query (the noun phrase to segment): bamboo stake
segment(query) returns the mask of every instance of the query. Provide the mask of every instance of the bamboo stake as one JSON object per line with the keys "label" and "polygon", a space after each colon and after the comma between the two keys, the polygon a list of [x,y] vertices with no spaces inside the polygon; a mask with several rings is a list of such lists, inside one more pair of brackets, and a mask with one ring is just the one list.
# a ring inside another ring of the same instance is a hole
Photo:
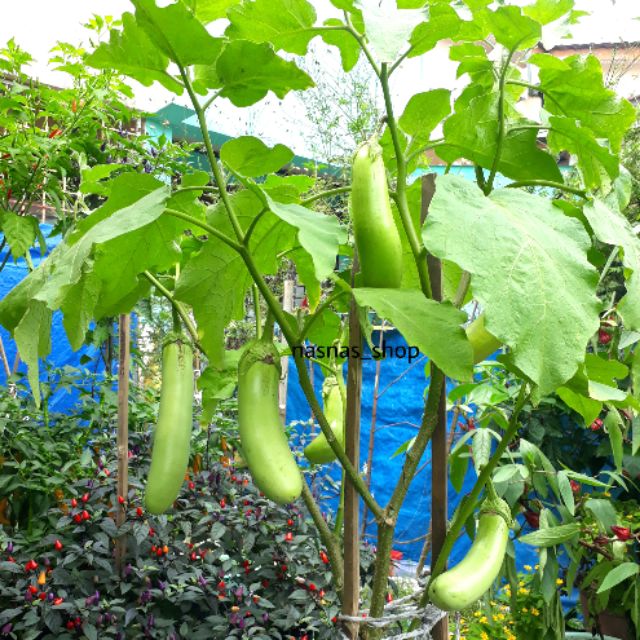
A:
{"label": "bamboo stake", "polygon": [[[128,495],[128,410],[130,359],[130,315],[120,315],[119,322],[119,349],[118,372],[118,419],[117,442],[118,467],[117,488],[117,495],[127,499]],[[115,560],[117,574],[121,576],[123,561],[126,554],[126,538],[122,536],[116,539]],[[126,501],[124,505],[116,504],[116,524],[119,528],[124,524],[126,517]]]}
{"label": "bamboo stake", "polygon": [[[371,470],[374,452],[377,417],[377,410],[379,398],[379,387],[381,370],[382,358],[379,358],[376,362],[376,366],[374,384],[372,406],[372,412],[369,438],[365,480],[368,488],[371,487]],[[366,504],[363,509],[361,537],[364,537],[366,531],[368,511]],[[384,343],[384,332],[385,322],[383,321],[380,332],[380,337],[378,347],[381,351]]]}
{"label": "bamboo stake", "polygon": [[[281,419],[285,422],[286,416],[287,389],[288,387],[288,368],[289,360],[288,356],[281,357],[281,376],[279,386],[279,410]],[[293,309],[294,280],[286,279],[283,284],[283,310],[290,313]],[[281,342],[285,343],[284,335]]]}
{"label": "bamboo stake", "polygon": [[[343,615],[357,616],[359,611],[360,579],[359,496],[352,483],[346,483],[344,494],[344,585],[342,611]],[[359,468],[359,452],[362,372],[362,358],[349,358],[347,377],[347,400],[345,452],[356,470]],[[361,349],[362,337],[356,302],[352,299],[349,315],[349,354],[353,353],[356,346],[358,353]],[[347,623],[344,630],[347,636],[353,640],[358,639],[358,624]],[[354,274],[357,268],[357,259],[354,259]]]}
{"label": "bamboo stake", "polygon": [[[431,490],[432,496],[431,519],[431,537],[432,565],[436,560],[443,546],[447,532],[448,518],[448,458],[447,435],[446,406],[446,384],[443,384],[438,409],[438,421],[432,437],[432,471]],[[440,260],[428,254],[427,262],[433,297],[434,300],[441,301],[443,297],[442,284],[442,265]],[[421,223],[426,220],[430,203],[435,193],[435,174],[428,174],[422,178]],[[448,617],[444,617],[432,630],[432,640],[448,640],[449,636]]]}
{"label": "bamboo stake", "polygon": [[7,379],[11,376],[11,371],[10,367],[4,346],[1,336],[0,337],[0,355]]}

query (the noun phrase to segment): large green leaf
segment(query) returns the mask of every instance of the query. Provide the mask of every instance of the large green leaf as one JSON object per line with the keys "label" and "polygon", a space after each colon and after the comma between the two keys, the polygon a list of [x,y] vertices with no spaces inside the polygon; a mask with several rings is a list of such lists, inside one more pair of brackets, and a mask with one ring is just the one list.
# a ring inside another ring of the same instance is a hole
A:
{"label": "large green leaf", "polygon": [[549,148],[557,153],[568,151],[578,158],[577,165],[586,187],[592,189],[600,186],[607,181],[606,175],[611,181],[619,175],[619,161],[609,148],[601,144],[590,129],[580,125],[577,121],[571,118],[552,116],[549,120],[551,127],[548,137]]}
{"label": "large green leaf", "polygon": [[635,110],[630,103],[605,86],[601,64],[597,57],[593,55],[585,56],[575,55],[564,58],[559,58],[550,54],[536,54],[530,58],[530,63],[539,67],[539,83],[546,97],[545,109],[554,115],[570,117],[580,121],[581,125],[588,128],[594,133],[596,138],[608,139],[614,152],[618,152],[624,134],[635,120]]}
{"label": "large green leaf", "polygon": [[504,6],[498,8],[495,12],[486,14],[488,24],[498,43],[510,51],[524,50],[534,46],[541,40],[541,29],[540,24],[525,15],[522,15],[522,10],[515,6]]}
{"label": "large green leaf", "polygon": [[[450,161],[463,157],[485,168],[492,168],[498,148],[499,132],[498,93],[489,93],[473,98],[468,104],[448,118],[444,124],[445,147],[439,147],[438,154]],[[553,157],[538,147],[537,140],[537,133],[535,129],[518,129],[511,131],[508,127],[503,143],[497,169],[505,176],[515,180],[546,179],[562,183],[562,176]],[[520,120],[511,124],[524,124]]]}
{"label": "large green leaf", "polygon": [[429,141],[430,135],[438,125],[451,112],[450,97],[450,91],[445,89],[438,89],[416,94],[411,97],[398,121],[400,127],[411,138],[410,151],[414,151],[423,146]]}
{"label": "large green leaf", "polygon": [[353,293],[359,305],[372,307],[378,315],[390,321],[402,334],[410,346],[416,346],[447,375],[458,380],[471,380],[473,370],[471,346],[461,325],[466,321],[466,315],[448,302],[442,303],[427,299],[419,290],[409,290],[366,288],[356,288]]}
{"label": "large green leaf", "polygon": [[437,179],[436,191],[423,232],[427,249],[437,257],[453,261],[471,274],[474,295],[486,309],[486,326],[490,332],[512,348],[514,364],[540,387],[541,394],[548,393],[572,377],[584,357],[585,346],[599,326],[599,302],[595,294],[598,275],[585,256],[592,243],[580,221],[564,215],[546,199],[514,189],[495,190],[488,198],[470,181],[454,176],[444,176]]}
{"label": "large green leaf", "polygon": [[305,0],[246,0],[229,10],[228,15],[230,24],[226,31],[226,35],[232,39],[241,39],[259,43],[271,43],[275,50],[284,50],[292,54],[302,55],[306,54],[309,42],[316,34],[313,28],[316,20],[316,12],[313,6]]}
{"label": "large green leaf", "polygon": [[139,26],[146,31],[147,35],[159,50],[171,60],[184,68],[196,64],[209,64],[217,58],[224,44],[224,40],[212,37],[203,25],[182,2],[173,3],[161,8],[157,6],[155,0],[130,0],[136,9],[136,18]]}
{"label": "large green leaf", "polygon": [[434,48],[439,41],[443,39],[455,39],[455,36],[459,33],[462,20],[453,7],[447,3],[431,5],[428,20],[418,25],[411,34],[410,43],[412,47],[409,57],[419,56]]}
{"label": "large green leaf", "polygon": [[640,330],[640,240],[626,217],[597,198],[584,207],[584,213],[596,236],[601,242],[623,248],[623,263],[627,272],[626,283],[627,293],[618,306],[618,310],[624,319],[626,328]]}
{"label": "large green leaf", "polygon": [[[244,318],[244,298],[253,280],[240,254],[215,238],[210,238],[203,245],[200,251],[189,260],[182,271],[176,285],[175,296],[192,306],[201,336],[201,341],[208,356],[216,368],[224,365],[224,331],[230,321]],[[270,212],[261,214],[264,208],[263,202],[250,190],[243,190],[231,196],[231,204],[243,230],[247,230],[257,216],[262,215],[255,226],[251,239],[250,250],[262,273],[271,274],[277,271],[277,254],[292,247],[295,240],[295,230]],[[232,238],[233,230],[224,206],[220,203],[210,211],[209,223]]]}
{"label": "large green leaf", "polygon": [[569,12],[574,7],[574,0],[536,0],[536,2],[523,8],[523,13],[543,25],[548,24],[557,20]]}
{"label": "large green leaf", "polygon": [[156,47],[147,34],[137,23],[133,14],[127,12],[123,14],[122,19],[123,27],[121,31],[113,29],[110,34],[109,42],[100,44],[96,50],[86,58],[87,64],[100,69],[113,69],[136,80],[145,86],[150,86],[156,81],[160,83],[167,89],[177,94],[182,94],[183,86],[166,71],[170,59]]}
{"label": "large green leaf", "polygon": [[214,65],[196,67],[196,74],[199,90],[210,89],[220,89],[220,95],[229,99],[235,106],[242,107],[249,106],[261,100],[271,91],[281,99],[291,90],[303,90],[314,85],[310,77],[292,62],[284,60],[275,53],[271,45],[264,43],[259,44],[245,40],[235,40],[228,43]]}
{"label": "large green leaf", "polygon": [[171,245],[179,229],[174,222],[157,222],[164,210],[169,191],[167,187],[150,176],[143,174],[126,173],[112,181],[111,195],[105,204],[77,225],[76,229],[59,245],[41,265],[10,292],[0,303],[0,322],[15,335],[22,358],[28,364],[30,381],[33,385],[38,379],[37,355],[43,357],[46,344],[42,336],[49,333],[51,312],[61,308],[65,314],[65,325],[71,345],[77,348],[82,342],[87,324],[92,317],[96,317],[95,305],[126,299],[128,305],[132,305],[131,293],[140,287],[136,276],[146,269],[158,264],[165,265],[177,259],[177,247]]}
{"label": "large green leaf", "polygon": [[409,39],[413,31],[429,15],[426,9],[398,9],[396,3],[386,2],[381,3],[376,0],[359,0],[358,6],[362,11],[365,28],[365,33],[373,54],[381,62],[392,63],[404,49],[408,47]]}
{"label": "large green leaf", "polygon": [[320,280],[325,279],[333,272],[339,245],[347,242],[347,230],[342,227],[336,217],[324,214],[307,208],[297,204],[279,203],[266,194],[266,201],[270,210],[283,221],[296,228],[300,245],[307,251],[312,258],[316,276]]}
{"label": "large green leaf", "polygon": [[258,177],[275,172],[291,161],[294,155],[289,148],[281,144],[277,144],[271,149],[259,139],[251,136],[242,136],[226,142],[221,148],[220,155],[221,160],[235,172],[245,177]]}
{"label": "large green leaf", "polygon": [[186,6],[190,8],[195,15],[204,25],[218,19],[225,18],[229,8],[239,3],[239,0],[182,0]]}

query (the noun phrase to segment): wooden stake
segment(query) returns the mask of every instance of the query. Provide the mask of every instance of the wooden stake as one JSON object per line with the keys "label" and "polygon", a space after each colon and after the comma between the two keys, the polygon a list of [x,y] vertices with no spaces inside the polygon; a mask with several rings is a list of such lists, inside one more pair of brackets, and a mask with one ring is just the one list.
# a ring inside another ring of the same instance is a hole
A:
{"label": "wooden stake", "polygon": [[[436,560],[443,546],[447,531],[448,519],[448,458],[446,408],[446,383],[442,388],[438,412],[438,422],[432,437],[431,445],[432,449],[432,474],[431,489],[432,497],[431,520],[431,539],[432,567]],[[440,260],[429,254],[427,260],[432,292],[434,300],[441,301],[443,296],[442,285],[442,266]],[[426,220],[430,203],[435,193],[435,174],[428,174],[422,178],[421,223]],[[431,631],[433,640],[448,640],[449,636],[448,616],[441,621]]]}
{"label": "wooden stake", "polygon": [[[126,501],[128,497],[128,410],[129,388],[130,358],[130,315],[120,315],[119,322],[119,349],[118,372],[118,419],[117,442],[118,469],[117,484],[117,495],[124,497]],[[117,574],[121,576],[123,561],[126,554],[126,539],[123,535],[116,540],[115,561]],[[116,507],[116,524],[119,528],[124,524],[126,517],[126,506],[118,503]]]}
{"label": "wooden stake", "polygon": [[[359,495],[351,483],[347,482],[344,489],[344,586],[342,608],[342,613],[351,616],[357,616],[359,611],[360,579]],[[359,470],[359,453],[362,371],[362,358],[348,358],[347,387],[346,437],[345,448],[346,454],[356,470]],[[354,300],[352,300],[349,315],[349,354],[354,353],[354,346],[361,353],[362,337],[357,308]],[[358,624],[346,624],[344,630],[347,636],[353,640],[358,639]],[[358,268],[354,259],[354,272]]]}
{"label": "wooden stake", "polygon": [[[281,376],[279,386],[279,412],[283,423],[286,418],[286,410],[288,379],[288,366],[289,360],[288,356],[281,357]],[[290,313],[293,309],[293,298],[295,281],[291,279],[286,279],[283,284],[283,310]],[[284,336],[282,340],[284,343]]]}
{"label": "wooden stake", "polygon": [[3,342],[0,336],[0,355],[7,379],[11,376],[11,371],[10,367],[4,346]]}

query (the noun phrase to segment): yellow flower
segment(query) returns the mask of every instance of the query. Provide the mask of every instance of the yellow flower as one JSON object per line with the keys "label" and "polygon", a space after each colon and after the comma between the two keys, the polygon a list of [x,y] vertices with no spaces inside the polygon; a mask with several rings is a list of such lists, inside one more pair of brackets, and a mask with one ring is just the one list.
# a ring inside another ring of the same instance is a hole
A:
{"label": "yellow flower", "polygon": [[529,594],[529,590],[524,588],[520,588],[518,591],[518,594],[523,595],[527,595]]}
{"label": "yellow flower", "polygon": [[534,567],[535,570],[538,570],[539,568],[539,564],[536,564]]}
{"label": "yellow flower", "polygon": [[482,615],[480,611],[476,610],[478,611],[475,611],[473,615],[477,618],[481,616]]}
{"label": "yellow flower", "polygon": [[494,616],[494,620],[498,619],[497,620],[501,621],[505,619],[505,617],[504,613],[499,613]]}
{"label": "yellow flower", "polygon": [[607,491],[603,493],[604,497],[609,498],[611,497],[611,493]]}
{"label": "yellow flower", "polygon": [[522,608],[522,613],[526,613],[524,614],[528,613],[528,609],[525,607]]}
{"label": "yellow flower", "polygon": [[481,624],[485,624],[489,621],[488,620],[486,616],[482,616],[479,620],[479,621]]}
{"label": "yellow flower", "polygon": [[529,565],[524,565],[524,570],[527,571],[532,571],[532,567]]}
{"label": "yellow flower", "polygon": [[489,638],[488,634],[484,631],[482,631],[481,634],[481,640],[489,640]]}
{"label": "yellow flower", "polygon": [[539,610],[535,609],[537,608],[532,607],[530,611],[530,613],[534,616],[539,616],[540,614]]}
{"label": "yellow flower", "polygon": [[556,583],[559,587],[560,586],[564,584],[564,581],[561,579],[559,577],[556,581]]}

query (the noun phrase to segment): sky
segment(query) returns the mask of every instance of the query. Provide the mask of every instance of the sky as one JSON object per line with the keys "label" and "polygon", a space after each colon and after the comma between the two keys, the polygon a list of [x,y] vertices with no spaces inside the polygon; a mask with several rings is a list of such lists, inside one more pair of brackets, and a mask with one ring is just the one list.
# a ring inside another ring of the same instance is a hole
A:
{"label": "sky", "polygon": [[[94,14],[118,16],[134,8],[128,0],[21,0],[4,3],[0,25],[0,47],[12,37],[37,60],[32,67],[32,74],[43,81],[61,85],[65,84],[65,78],[46,69],[46,62],[49,51],[57,40],[77,43],[86,40],[86,31],[82,25]],[[305,124],[297,97],[291,94],[282,101],[270,97],[252,109],[237,110],[225,101],[211,110],[209,123],[216,130],[233,136],[248,132],[261,136],[268,142],[283,142],[290,145],[297,153],[309,155],[309,148],[305,141]],[[582,43],[599,42],[640,41],[640,0],[576,0],[576,7],[593,13],[572,30],[573,40]],[[408,71],[417,72],[426,83],[422,90],[439,86],[450,86],[450,79],[434,74],[433,69],[440,69],[442,74],[452,74],[452,68],[448,61],[437,57],[430,63],[428,58],[415,63]],[[148,89],[135,84],[136,106],[144,110],[154,111],[175,98],[158,85]],[[327,0],[311,0],[321,19],[330,15],[332,8]],[[549,29],[542,38],[546,47],[562,42],[554,31]],[[401,109],[407,98],[398,90],[395,95]],[[181,104],[187,105],[186,99],[182,97],[175,100]],[[528,0],[513,0],[519,4],[526,4]],[[408,83],[414,93],[417,89],[412,83]],[[160,4],[168,4],[170,0],[160,0]]]}

